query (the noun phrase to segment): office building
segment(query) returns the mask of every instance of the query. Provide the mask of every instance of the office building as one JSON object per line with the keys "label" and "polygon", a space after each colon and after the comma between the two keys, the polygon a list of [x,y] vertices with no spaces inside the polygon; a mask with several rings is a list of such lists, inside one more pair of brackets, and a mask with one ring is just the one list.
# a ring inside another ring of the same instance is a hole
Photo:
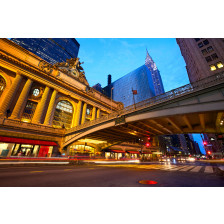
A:
{"label": "office building", "polygon": [[191,83],[208,77],[217,73],[224,72],[224,38],[177,38],[177,43],[180,47],[181,53],[185,61],[186,65],[187,72]]}
{"label": "office building", "polygon": [[75,38],[13,38],[10,40],[17,44],[29,51],[33,53],[46,61],[52,64],[54,64],[58,62],[64,62],[68,59],[73,58],[77,58],[79,50],[80,45]]}

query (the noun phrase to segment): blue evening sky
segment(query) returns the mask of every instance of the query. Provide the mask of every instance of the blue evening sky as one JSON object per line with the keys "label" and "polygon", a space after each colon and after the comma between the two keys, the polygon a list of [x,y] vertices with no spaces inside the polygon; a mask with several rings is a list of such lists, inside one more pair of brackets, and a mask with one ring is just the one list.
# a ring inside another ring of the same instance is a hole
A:
{"label": "blue evening sky", "polygon": [[[132,71],[144,64],[146,53],[146,48],[159,69],[165,90],[166,91],[182,86],[189,83],[187,72],[185,67],[186,65],[179,48],[174,38],[76,38],[80,44],[79,57],[81,62],[84,62],[83,67],[90,86],[100,83],[103,87],[107,85],[107,78],[108,74],[112,74],[112,82]],[[202,153],[205,152],[200,135],[194,135],[194,139],[199,143]]]}

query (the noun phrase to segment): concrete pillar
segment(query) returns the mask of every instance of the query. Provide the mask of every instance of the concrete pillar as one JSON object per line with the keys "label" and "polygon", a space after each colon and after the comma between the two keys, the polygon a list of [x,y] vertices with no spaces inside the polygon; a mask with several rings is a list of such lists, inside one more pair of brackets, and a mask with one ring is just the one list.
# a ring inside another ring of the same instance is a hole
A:
{"label": "concrete pillar", "polygon": [[28,95],[33,82],[31,79],[28,79],[26,82],[26,83],[21,93],[13,110],[12,114],[10,118],[14,119],[18,119],[20,118],[21,110],[23,110],[25,104],[27,100]]}
{"label": "concrete pillar", "polygon": [[96,118],[96,107],[93,107],[92,114],[92,119],[90,120],[95,120]]}
{"label": "concrete pillar", "polygon": [[73,125],[77,126],[80,125],[81,118],[82,114],[82,105],[83,105],[82,101],[79,101],[77,106],[75,118],[75,124]]}
{"label": "concrete pillar", "polygon": [[82,119],[81,124],[84,124],[85,122],[86,117],[87,103],[84,103],[83,108],[82,115]]}
{"label": "concrete pillar", "polygon": [[18,73],[17,74],[15,80],[14,79],[13,83],[5,97],[1,105],[0,112],[0,116],[4,116],[6,115],[6,111],[8,110],[13,99],[14,98],[20,84],[22,79],[22,75]]}
{"label": "concrete pillar", "polygon": [[49,105],[47,111],[44,122],[44,125],[51,125],[51,118],[52,114],[56,99],[58,91],[56,90],[54,90],[51,97]]}
{"label": "concrete pillar", "polygon": [[101,111],[99,107],[97,110],[97,118],[100,118],[101,114]]}
{"label": "concrete pillar", "polygon": [[43,112],[47,102],[48,97],[50,92],[50,88],[49,87],[45,87],[45,89],[42,97],[40,102],[39,102],[36,110],[34,114],[34,116],[32,120],[33,123],[41,123],[41,119],[43,115]]}

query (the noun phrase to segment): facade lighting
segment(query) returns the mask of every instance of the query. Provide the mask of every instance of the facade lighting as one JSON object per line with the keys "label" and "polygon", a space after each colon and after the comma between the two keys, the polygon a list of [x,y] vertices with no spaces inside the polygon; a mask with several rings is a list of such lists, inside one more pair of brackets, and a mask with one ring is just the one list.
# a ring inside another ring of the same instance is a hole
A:
{"label": "facade lighting", "polygon": [[210,67],[211,71],[217,70],[216,69],[215,65],[210,65]]}
{"label": "facade lighting", "polygon": [[224,65],[220,62],[218,62],[217,65],[218,68],[222,68],[223,66]]}

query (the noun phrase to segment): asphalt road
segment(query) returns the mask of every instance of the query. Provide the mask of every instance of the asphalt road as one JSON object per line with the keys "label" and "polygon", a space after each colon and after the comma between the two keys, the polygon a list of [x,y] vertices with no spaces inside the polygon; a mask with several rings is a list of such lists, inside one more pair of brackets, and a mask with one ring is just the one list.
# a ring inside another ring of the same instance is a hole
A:
{"label": "asphalt road", "polygon": [[[0,167],[0,186],[9,187],[213,187],[220,187],[224,186],[224,175],[218,170],[216,166],[212,166],[199,164],[175,164],[170,165],[164,164],[149,164],[145,165],[127,164],[113,165],[105,164],[99,165],[68,166],[60,165],[62,166],[46,166],[24,167]],[[139,184],[140,180],[150,180],[157,184]]]}

